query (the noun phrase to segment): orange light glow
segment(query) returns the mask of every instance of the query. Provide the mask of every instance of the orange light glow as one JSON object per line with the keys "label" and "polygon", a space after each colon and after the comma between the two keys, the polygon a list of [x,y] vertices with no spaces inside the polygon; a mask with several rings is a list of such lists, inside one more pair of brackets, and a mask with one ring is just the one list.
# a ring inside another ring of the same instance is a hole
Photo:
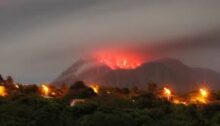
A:
{"label": "orange light glow", "polygon": [[42,93],[44,96],[48,96],[50,91],[49,87],[43,84],[42,87]]}
{"label": "orange light glow", "polygon": [[93,90],[97,95],[99,93],[99,89],[100,89],[99,85],[94,84],[89,86],[89,87],[93,89]]}
{"label": "orange light glow", "polygon": [[200,93],[203,98],[207,98],[208,96],[208,92],[204,89],[200,89]]}
{"label": "orange light glow", "polygon": [[[95,53],[95,58],[101,63],[106,65],[112,69],[134,69],[138,67],[144,62],[143,57],[142,58],[139,54],[123,51],[99,51],[101,52]],[[146,55],[145,58],[147,57]]]}
{"label": "orange light glow", "polygon": [[171,90],[167,88],[164,88],[163,91],[164,96],[165,94],[165,98],[166,96],[169,101],[172,94]]}
{"label": "orange light glow", "polygon": [[19,89],[19,85],[17,84],[16,83],[15,88]]}
{"label": "orange light glow", "polygon": [[7,91],[5,87],[4,86],[0,86],[0,96],[4,97],[5,96],[7,95]]}
{"label": "orange light glow", "polygon": [[174,99],[172,102],[175,104],[180,104],[187,105],[189,104],[185,101],[178,99]]}
{"label": "orange light glow", "polygon": [[206,89],[202,89],[202,87],[199,91],[199,93],[191,98],[191,102],[194,103],[199,103],[206,104],[208,101],[208,97],[209,93],[208,92]]}
{"label": "orange light glow", "polygon": [[56,92],[52,92],[51,95],[56,96]]}

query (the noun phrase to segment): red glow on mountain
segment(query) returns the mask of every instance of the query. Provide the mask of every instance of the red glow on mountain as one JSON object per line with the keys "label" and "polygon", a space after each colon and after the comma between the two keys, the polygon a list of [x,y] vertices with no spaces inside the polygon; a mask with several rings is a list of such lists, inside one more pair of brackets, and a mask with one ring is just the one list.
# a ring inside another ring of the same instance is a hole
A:
{"label": "red glow on mountain", "polygon": [[95,58],[96,56],[96,58],[99,62],[104,64],[111,68],[112,69],[134,69],[138,67],[144,62],[143,57],[135,53],[122,52],[118,51],[103,51],[96,53]]}

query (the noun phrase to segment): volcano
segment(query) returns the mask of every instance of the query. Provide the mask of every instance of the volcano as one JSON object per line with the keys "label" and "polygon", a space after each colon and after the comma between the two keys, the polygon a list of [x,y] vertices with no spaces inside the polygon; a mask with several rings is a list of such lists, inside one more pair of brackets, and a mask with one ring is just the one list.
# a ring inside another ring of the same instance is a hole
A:
{"label": "volcano", "polygon": [[[98,84],[102,86],[111,87],[126,87],[130,88],[135,86],[143,89],[147,87],[147,83],[152,82],[152,81],[156,83],[160,86],[167,85],[174,88],[175,90],[183,92],[193,90],[198,88],[201,84],[207,86],[212,89],[217,89],[219,88],[218,84],[220,83],[220,74],[214,71],[207,69],[190,67],[184,64],[180,61],[175,59],[165,58],[166,59],[161,59],[143,63],[138,65],[134,67],[124,67],[126,68],[120,67],[116,68],[102,62],[92,59],[81,59],[76,62],[69,68],[65,71],[57,78],[52,82],[54,85],[59,86],[63,84],[67,84],[69,85],[79,80],[83,81],[87,84]],[[127,63],[124,64],[127,65]]]}

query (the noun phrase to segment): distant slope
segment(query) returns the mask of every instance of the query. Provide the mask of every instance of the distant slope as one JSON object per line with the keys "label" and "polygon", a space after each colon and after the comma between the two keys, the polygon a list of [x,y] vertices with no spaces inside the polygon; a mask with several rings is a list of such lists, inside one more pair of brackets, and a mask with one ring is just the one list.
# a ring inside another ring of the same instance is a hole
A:
{"label": "distant slope", "polygon": [[80,60],[74,64],[68,69],[59,76],[53,83],[58,86],[64,84],[64,83],[68,84],[72,84],[78,80],[82,80],[89,84],[90,83],[95,83],[104,86],[131,87],[137,86],[138,87],[144,88],[148,82],[153,81],[160,85],[168,85],[174,87],[178,91],[186,91],[191,90],[197,88],[198,84],[203,83],[207,83],[209,87],[214,89],[218,88],[218,84],[220,83],[220,74],[214,71],[206,69],[200,68],[192,68],[187,66],[181,62],[175,59],[170,59],[162,59],[143,64],[139,67],[135,69],[128,69],[130,70],[121,69],[113,70],[106,66],[102,64],[100,64],[93,60],[88,61],[84,60]]}

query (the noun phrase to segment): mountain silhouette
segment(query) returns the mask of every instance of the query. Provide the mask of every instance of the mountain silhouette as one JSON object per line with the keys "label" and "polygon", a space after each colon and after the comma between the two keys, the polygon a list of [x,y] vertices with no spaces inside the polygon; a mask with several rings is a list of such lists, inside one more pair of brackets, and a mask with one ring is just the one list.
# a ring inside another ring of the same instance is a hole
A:
{"label": "mountain silhouette", "polygon": [[183,92],[192,90],[196,89],[200,86],[207,86],[212,89],[218,89],[218,85],[220,82],[220,74],[214,71],[207,69],[190,67],[184,64],[180,61],[175,59],[165,58],[166,59],[161,59],[145,63],[138,67],[134,69],[119,69],[113,70],[107,66],[99,63],[94,60],[86,60],[80,59],[69,68],[65,71],[57,78],[52,82],[54,85],[59,86],[63,84],[72,84],[77,81],[81,80],[88,84],[98,84],[102,86],[111,87],[126,87],[130,88],[135,86],[141,88],[146,88],[148,83],[153,81],[159,85],[157,86],[169,86],[173,88],[177,91]]}

